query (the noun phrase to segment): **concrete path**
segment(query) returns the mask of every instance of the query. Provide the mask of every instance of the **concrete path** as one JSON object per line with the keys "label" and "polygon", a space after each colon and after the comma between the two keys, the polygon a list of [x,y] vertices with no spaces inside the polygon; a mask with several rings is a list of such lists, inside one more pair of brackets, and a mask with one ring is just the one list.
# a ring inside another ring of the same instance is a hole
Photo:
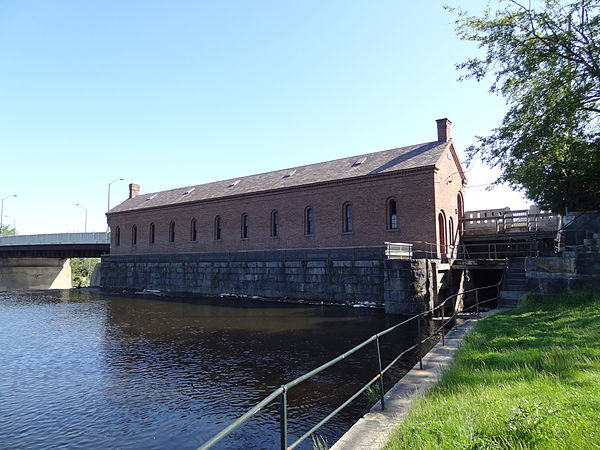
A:
{"label": "concrete path", "polygon": [[423,359],[423,370],[419,369],[419,362],[391,389],[384,396],[386,409],[382,412],[379,402],[331,447],[331,450],[355,450],[359,449],[372,450],[381,448],[387,441],[390,434],[399,424],[406,415],[416,399],[430,390],[440,379],[443,373],[453,361],[455,353],[467,334],[473,327],[478,319],[471,319],[455,327],[447,334],[444,347],[440,341]]}

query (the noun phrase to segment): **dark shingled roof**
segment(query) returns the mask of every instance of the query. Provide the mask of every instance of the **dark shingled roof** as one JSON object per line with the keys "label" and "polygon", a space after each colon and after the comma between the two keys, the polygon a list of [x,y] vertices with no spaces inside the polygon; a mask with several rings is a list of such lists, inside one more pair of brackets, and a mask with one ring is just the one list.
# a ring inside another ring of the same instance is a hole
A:
{"label": "dark shingled roof", "polygon": [[110,210],[109,214],[156,207],[174,205],[272,190],[353,178],[382,173],[388,173],[430,166],[434,166],[443,153],[449,146],[451,141],[446,142],[433,142],[382,151],[281,170],[192,186],[184,187],[155,193],[143,194],[127,200]]}

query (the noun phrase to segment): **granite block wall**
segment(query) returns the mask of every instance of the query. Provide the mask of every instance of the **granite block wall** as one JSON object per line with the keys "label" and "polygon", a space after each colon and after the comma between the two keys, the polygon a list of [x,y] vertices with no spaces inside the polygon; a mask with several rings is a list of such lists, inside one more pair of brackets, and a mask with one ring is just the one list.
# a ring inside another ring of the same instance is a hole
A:
{"label": "granite block wall", "polygon": [[386,312],[394,314],[411,314],[427,309],[430,297],[426,260],[385,260],[378,251],[372,251],[370,257],[364,252],[346,253],[315,254],[308,257],[292,253],[231,254],[218,260],[215,256],[186,254],[145,257],[107,256],[101,261],[97,282],[102,288],[132,290],[155,289],[170,293],[210,295],[230,294],[339,303],[350,302],[372,302],[386,307]]}

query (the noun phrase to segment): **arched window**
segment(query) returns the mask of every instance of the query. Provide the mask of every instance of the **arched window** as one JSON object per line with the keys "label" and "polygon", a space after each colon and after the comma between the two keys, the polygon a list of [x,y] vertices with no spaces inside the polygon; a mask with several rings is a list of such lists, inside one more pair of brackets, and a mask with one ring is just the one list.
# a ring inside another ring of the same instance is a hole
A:
{"label": "arched window", "polygon": [[121,232],[120,227],[117,226],[115,230],[115,241],[114,241],[116,246],[120,246],[121,234]]}
{"label": "arched window", "polygon": [[346,203],[343,207],[343,230],[344,232],[349,233],[353,231],[353,219],[352,204],[350,203]]}
{"label": "arched window", "polygon": [[175,222],[173,221],[171,221],[169,225],[169,242],[175,242]]}
{"label": "arched window", "polygon": [[454,246],[456,242],[456,238],[454,234],[454,227],[453,218],[449,216],[448,220],[449,238],[449,242],[448,242],[451,247],[450,248],[450,252],[453,253]]}
{"label": "arched window", "polygon": [[387,226],[389,230],[398,230],[397,209],[397,204],[395,199],[389,199],[387,203]]}
{"label": "arched window", "polygon": [[279,235],[279,214],[277,210],[273,210],[271,214],[271,236],[274,237],[278,237]]}
{"label": "arched window", "polygon": [[447,250],[447,246],[446,223],[446,219],[445,212],[441,211],[438,216],[438,223],[439,243],[439,247],[442,259],[446,256]]}
{"label": "arched window", "polygon": [[305,235],[310,235],[314,234],[314,225],[313,210],[310,206],[305,209],[304,220],[304,227]]}
{"label": "arched window", "polygon": [[194,219],[192,219],[190,227],[190,240],[194,242],[198,241],[197,240],[197,221],[194,217]]}
{"label": "arched window", "polygon": [[247,239],[248,237],[248,215],[246,214],[242,214],[241,219],[241,238],[243,239]]}
{"label": "arched window", "polygon": [[154,244],[155,242],[155,225],[154,223],[150,223],[149,230],[149,242],[150,244]]}
{"label": "arched window", "polygon": [[218,240],[217,241],[221,239],[221,220],[220,216],[218,216],[215,218],[214,225],[214,240]]}
{"label": "arched window", "polygon": [[137,243],[137,226],[135,225],[132,226],[132,230],[131,239],[132,245],[136,245]]}

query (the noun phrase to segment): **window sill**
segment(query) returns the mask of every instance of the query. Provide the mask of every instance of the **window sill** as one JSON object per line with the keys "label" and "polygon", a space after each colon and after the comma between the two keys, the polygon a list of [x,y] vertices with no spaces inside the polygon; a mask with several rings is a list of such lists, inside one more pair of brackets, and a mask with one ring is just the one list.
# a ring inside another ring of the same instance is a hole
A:
{"label": "window sill", "polygon": [[304,234],[304,237],[307,238],[312,238],[316,235],[312,234]]}
{"label": "window sill", "polygon": [[353,235],[354,233],[353,231],[350,231],[346,232],[342,232],[343,235]]}
{"label": "window sill", "polygon": [[240,238],[240,240],[245,241],[246,241],[250,238],[245,237],[247,238],[242,238],[244,237]]}
{"label": "window sill", "polygon": [[392,229],[386,229],[386,232],[399,232],[399,228],[394,228]]}

